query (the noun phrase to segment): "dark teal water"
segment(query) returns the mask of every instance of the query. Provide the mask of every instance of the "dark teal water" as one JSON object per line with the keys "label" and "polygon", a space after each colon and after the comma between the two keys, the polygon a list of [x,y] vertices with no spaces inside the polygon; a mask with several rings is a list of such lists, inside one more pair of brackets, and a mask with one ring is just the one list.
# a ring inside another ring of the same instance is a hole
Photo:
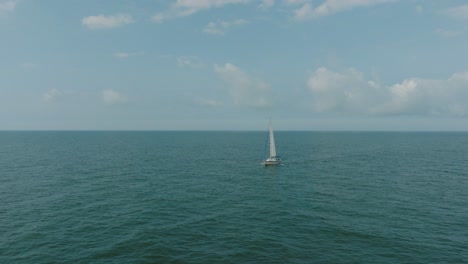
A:
{"label": "dark teal water", "polygon": [[468,261],[468,133],[276,132],[278,154],[283,156],[284,166],[261,167],[266,132],[0,132],[0,263],[460,263]]}

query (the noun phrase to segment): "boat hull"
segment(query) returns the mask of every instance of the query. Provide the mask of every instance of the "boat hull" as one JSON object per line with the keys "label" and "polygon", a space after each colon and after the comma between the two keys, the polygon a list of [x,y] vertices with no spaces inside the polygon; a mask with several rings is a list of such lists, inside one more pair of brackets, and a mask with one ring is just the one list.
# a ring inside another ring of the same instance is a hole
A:
{"label": "boat hull", "polygon": [[266,160],[262,162],[262,165],[267,166],[273,166],[278,165],[282,162],[279,160]]}

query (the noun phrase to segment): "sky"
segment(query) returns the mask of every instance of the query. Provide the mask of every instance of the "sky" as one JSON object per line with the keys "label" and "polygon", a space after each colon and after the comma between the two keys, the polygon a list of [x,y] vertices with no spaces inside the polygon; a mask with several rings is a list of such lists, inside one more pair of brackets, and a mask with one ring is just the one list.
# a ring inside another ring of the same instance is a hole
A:
{"label": "sky", "polygon": [[468,131],[468,2],[463,0],[165,0],[0,0],[0,130],[267,130],[270,117],[276,130]]}

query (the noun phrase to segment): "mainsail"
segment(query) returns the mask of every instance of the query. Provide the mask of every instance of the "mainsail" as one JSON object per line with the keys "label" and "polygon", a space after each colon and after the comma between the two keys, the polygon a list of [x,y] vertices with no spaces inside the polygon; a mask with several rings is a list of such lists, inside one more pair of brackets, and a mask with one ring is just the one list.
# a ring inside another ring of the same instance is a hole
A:
{"label": "mainsail", "polygon": [[270,158],[276,156],[276,152],[275,145],[274,136],[272,126],[271,120],[270,119],[269,130],[269,140],[270,154]]}
{"label": "mainsail", "polygon": [[[269,128],[269,134],[267,143],[265,147],[269,146],[269,156],[261,163],[265,166],[278,165],[281,163],[281,159],[280,157],[276,155],[276,151],[275,144],[274,135],[272,125],[272,123],[270,119]],[[266,147],[265,150],[266,152]]]}

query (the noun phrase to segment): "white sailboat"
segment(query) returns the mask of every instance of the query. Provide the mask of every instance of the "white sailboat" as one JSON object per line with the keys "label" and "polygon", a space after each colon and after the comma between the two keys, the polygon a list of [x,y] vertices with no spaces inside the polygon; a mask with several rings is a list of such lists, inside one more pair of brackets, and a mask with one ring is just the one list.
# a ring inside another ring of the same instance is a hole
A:
{"label": "white sailboat", "polygon": [[269,125],[269,136],[268,141],[269,153],[269,157],[268,157],[261,163],[265,166],[275,165],[279,165],[281,162],[281,157],[276,155],[276,150],[274,136],[271,119]]}

